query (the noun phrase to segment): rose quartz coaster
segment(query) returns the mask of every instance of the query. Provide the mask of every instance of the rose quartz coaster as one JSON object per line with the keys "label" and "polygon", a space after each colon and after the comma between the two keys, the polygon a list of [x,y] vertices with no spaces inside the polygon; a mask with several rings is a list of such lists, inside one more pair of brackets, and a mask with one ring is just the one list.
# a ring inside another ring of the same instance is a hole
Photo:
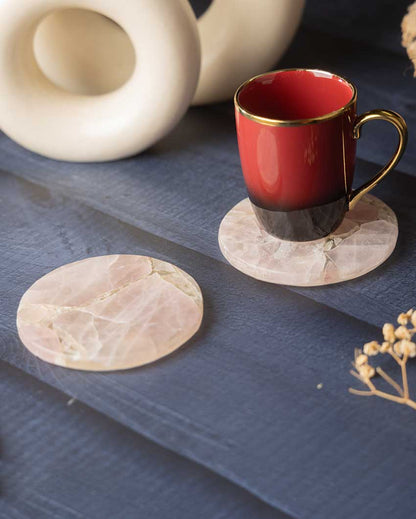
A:
{"label": "rose quartz coaster", "polygon": [[203,303],[201,291],[194,279],[174,265],[148,257],[131,255],[113,255],[90,258],[63,266],[49,273],[34,283],[22,297],[17,314],[17,325],[20,338],[24,344],[34,355],[48,362],[70,368],[99,371],[133,368],[156,360],[176,350],[195,334],[201,323],[203,312]]}
{"label": "rose quartz coaster", "polygon": [[279,239],[272,236],[260,229],[248,199],[243,200],[227,213],[220,225],[218,238],[221,251],[227,260],[237,269],[254,278],[272,283],[296,286],[314,286],[331,284],[355,278],[371,271],[385,261],[394,250],[398,235],[397,219],[393,211],[382,201],[371,195],[366,195],[359,201],[354,209],[348,212],[339,228],[332,234],[325,238],[308,242],[292,242]]}

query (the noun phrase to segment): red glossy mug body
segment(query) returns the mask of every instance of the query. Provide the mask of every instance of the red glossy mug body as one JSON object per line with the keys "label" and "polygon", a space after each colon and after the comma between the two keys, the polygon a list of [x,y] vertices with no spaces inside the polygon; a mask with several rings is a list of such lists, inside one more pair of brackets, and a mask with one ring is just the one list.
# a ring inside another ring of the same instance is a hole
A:
{"label": "red glossy mug body", "polygon": [[[376,185],[399,161],[407,143],[407,127],[402,117],[395,112],[384,110],[375,110],[356,117],[356,88],[346,80],[334,74],[318,70],[291,69],[262,74],[251,79],[239,87],[234,98],[239,149],[244,178],[255,214],[260,224],[268,233],[283,239],[298,241],[314,240],[328,235],[338,227],[346,211],[352,208],[359,198]],[[356,148],[356,140],[360,135],[360,128],[365,122],[375,119],[387,120],[395,126],[399,134],[399,145],[390,162],[370,181],[358,189],[352,190]]]}

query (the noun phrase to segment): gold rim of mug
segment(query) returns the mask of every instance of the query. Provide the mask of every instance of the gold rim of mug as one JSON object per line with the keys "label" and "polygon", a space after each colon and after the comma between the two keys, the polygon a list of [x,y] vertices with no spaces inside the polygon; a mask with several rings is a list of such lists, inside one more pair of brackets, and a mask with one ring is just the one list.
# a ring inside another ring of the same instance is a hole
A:
{"label": "gold rim of mug", "polygon": [[[313,124],[333,119],[347,110],[356,102],[357,96],[357,89],[352,83],[343,77],[331,72],[319,69],[287,68],[264,73],[254,76],[240,85],[236,91],[234,97],[234,103],[237,110],[245,117],[259,123],[271,126],[296,126]],[[239,95],[243,89],[251,83],[259,78],[282,72],[287,72],[289,71],[303,71],[330,74],[347,84],[351,88],[352,96],[347,104],[335,111],[317,117],[294,120],[282,120],[260,116],[243,108],[239,101]]]}

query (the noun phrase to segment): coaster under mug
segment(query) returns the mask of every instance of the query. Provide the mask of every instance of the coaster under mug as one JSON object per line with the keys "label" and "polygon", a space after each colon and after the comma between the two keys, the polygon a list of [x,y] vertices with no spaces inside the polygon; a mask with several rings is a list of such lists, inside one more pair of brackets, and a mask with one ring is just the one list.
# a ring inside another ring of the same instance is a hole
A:
{"label": "coaster under mug", "polygon": [[241,201],[228,212],[221,222],[218,235],[219,245],[222,253],[232,266],[249,276],[266,282],[296,286],[318,286],[331,284],[357,278],[375,269],[391,255],[396,245],[398,234],[397,218],[392,210],[384,202],[373,196],[366,193],[353,209],[347,212],[340,226],[330,235],[314,241],[304,242],[286,241],[270,235],[260,227],[248,198]]}

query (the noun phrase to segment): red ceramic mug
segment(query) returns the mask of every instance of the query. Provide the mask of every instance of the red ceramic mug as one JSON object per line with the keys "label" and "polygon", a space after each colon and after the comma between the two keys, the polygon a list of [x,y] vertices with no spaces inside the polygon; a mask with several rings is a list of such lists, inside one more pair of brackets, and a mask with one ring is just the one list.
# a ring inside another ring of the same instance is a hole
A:
{"label": "red ceramic mug", "polygon": [[[345,213],[366,193],[376,185],[400,160],[407,142],[407,128],[404,119],[397,113],[386,110],[374,110],[357,117],[356,110],[357,90],[350,82],[334,74],[319,70],[289,69],[259,75],[241,85],[235,95],[236,122],[240,156],[245,181],[253,208],[260,225],[269,233],[283,239],[298,241],[314,240],[330,234],[341,222]],[[361,127],[366,121],[380,119],[392,122],[399,134],[399,144],[390,162],[371,180],[359,188],[352,190],[356,148],[356,141],[359,137]]]}

